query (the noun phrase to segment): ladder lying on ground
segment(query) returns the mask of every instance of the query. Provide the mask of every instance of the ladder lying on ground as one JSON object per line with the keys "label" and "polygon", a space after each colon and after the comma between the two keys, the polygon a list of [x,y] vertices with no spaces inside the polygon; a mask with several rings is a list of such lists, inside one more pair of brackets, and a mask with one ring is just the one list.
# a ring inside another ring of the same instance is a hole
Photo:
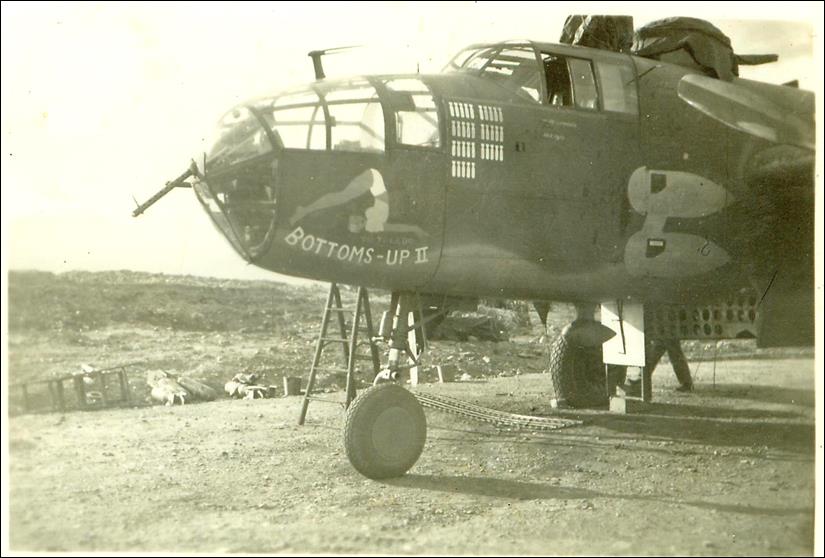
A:
{"label": "ladder lying on ground", "polygon": [[[314,355],[310,370],[298,424],[304,425],[309,403],[313,400],[343,404],[346,409],[355,397],[356,391],[354,374],[357,360],[372,361],[373,377],[378,374],[380,367],[380,358],[378,348],[375,342],[368,294],[366,288],[358,287],[355,308],[343,308],[341,301],[340,289],[336,283],[331,283],[323,314],[320,333],[317,341]],[[344,402],[317,397],[313,394],[317,372],[338,373],[346,373],[346,398]],[[329,344],[338,344],[342,346],[343,367],[322,366],[321,361],[324,350]],[[329,336],[328,327],[334,313],[336,315],[341,337]],[[358,348],[368,344],[370,351],[369,356],[359,355]],[[345,318],[346,312],[353,312],[349,328]],[[365,335],[366,340],[359,340],[359,334]]]}

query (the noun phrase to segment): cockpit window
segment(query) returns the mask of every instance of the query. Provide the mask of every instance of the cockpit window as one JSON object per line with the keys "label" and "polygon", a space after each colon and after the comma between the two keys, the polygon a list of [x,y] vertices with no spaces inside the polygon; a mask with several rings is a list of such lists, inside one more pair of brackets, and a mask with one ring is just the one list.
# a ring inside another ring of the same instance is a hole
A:
{"label": "cockpit window", "polygon": [[497,51],[499,47],[495,46],[494,47],[468,48],[462,51],[452,59],[442,71],[447,72],[467,71],[480,69],[489,57]]}
{"label": "cockpit window", "polygon": [[385,140],[383,110],[376,96],[373,100],[365,102],[329,104],[332,146],[332,150],[379,152],[384,151]]}
{"label": "cockpit window", "polygon": [[397,78],[385,81],[384,83],[388,89],[394,92],[405,93],[423,93],[430,94],[430,89],[421,79],[413,78]]}
{"label": "cockpit window", "polygon": [[483,70],[482,76],[497,80],[503,85],[514,90],[521,96],[536,102],[541,102],[539,91],[541,76],[541,71],[532,48],[522,47],[524,48],[509,48],[501,50],[488,63]]}
{"label": "cockpit window", "polygon": [[296,93],[281,95],[270,102],[271,106],[275,108],[300,106],[303,105],[316,105],[319,101],[318,95],[311,91],[302,91]]}
{"label": "cockpit window", "polygon": [[541,102],[540,85],[543,75],[542,69],[538,62],[534,49],[529,45],[521,45],[517,44],[466,50],[462,52],[451,61],[444,70],[448,72],[466,72],[478,75],[514,92],[520,97],[537,103]]}
{"label": "cockpit window", "polygon": [[563,56],[543,52],[542,57],[545,73],[547,96],[547,103],[552,106],[561,107],[573,107],[581,109],[599,110],[599,97],[591,62],[584,59]]}
{"label": "cockpit window", "polygon": [[302,149],[325,149],[326,145],[325,138],[325,126],[323,112],[318,105],[279,110],[271,112],[267,118],[276,137],[276,141],[280,141],[283,147]]}
{"label": "cockpit window", "polygon": [[590,61],[582,59],[570,58],[569,63],[570,71],[573,84],[575,104],[578,108],[593,109],[598,109],[598,96],[592,68]]}
{"label": "cockpit window", "polygon": [[430,89],[422,80],[411,78],[388,79],[384,83],[387,89],[393,92],[396,98],[393,104],[400,106],[395,111],[395,125],[396,135],[395,139],[397,143],[411,146],[436,148],[440,146],[440,131],[437,107]]}
{"label": "cockpit window", "polygon": [[[324,85],[315,92],[311,90],[297,92],[259,102],[255,107],[269,125],[278,147],[300,149],[381,152],[385,149],[385,127],[383,111],[375,89],[367,80],[357,80],[327,89]],[[328,134],[331,141],[327,144]]]}
{"label": "cockpit window", "polygon": [[341,101],[367,100],[376,98],[376,91],[372,85],[365,81],[363,82],[358,81],[349,83],[340,88],[333,89],[323,94],[327,103],[331,103]]}
{"label": "cockpit window", "polygon": [[603,110],[607,111],[624,113],[634,115],[638,114],[638,100],[635,76],[632,65],[625,61],[620,62],[605,60],[596,61],[598,77],[603,99]]}
{"label": "cockpit window", "polygon": [[318,95],[311,91],[304,91],[296,93],[285,95],[259,103],[256,108],[270,127],[277,145],[283,148],[308,149],[322,150],[326,149],[326,127],[324,115]]}
{"label": "cockpit window", "polygon": [[435,148],[439,147],[440,143],[437,113],[435,110],[429,111],[423,110],[421,111],[397,111],[395,124],[396,126],[396,139],[398,143],[403,144],[421,147],[430,147]]}

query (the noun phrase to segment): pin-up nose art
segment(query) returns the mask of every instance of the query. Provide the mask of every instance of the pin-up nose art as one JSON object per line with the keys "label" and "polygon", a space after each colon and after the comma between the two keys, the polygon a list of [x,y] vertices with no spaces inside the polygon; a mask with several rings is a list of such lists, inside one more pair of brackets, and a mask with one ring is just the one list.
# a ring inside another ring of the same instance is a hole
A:
{"label": "pin-up nose art", "polygon": [[290,224],[295,225],[309,215],[326,210],[342,206],[366,194],[370,194],[373,198],[372,205],[365,210],[363,215],[350,220],[350,232],[358,232],[362,229],[367,232],[372,233],[397,232],[402,233],[411,233],[421,237],[426,236],[425,231],[418,226],[398,223],[389,223],[390,213],[390,204],[389,195],[382,175],[376,168],[368,168],[350,180],[343,189],[323,195],[307,206],[299,206],[294,212],[290,219]]}

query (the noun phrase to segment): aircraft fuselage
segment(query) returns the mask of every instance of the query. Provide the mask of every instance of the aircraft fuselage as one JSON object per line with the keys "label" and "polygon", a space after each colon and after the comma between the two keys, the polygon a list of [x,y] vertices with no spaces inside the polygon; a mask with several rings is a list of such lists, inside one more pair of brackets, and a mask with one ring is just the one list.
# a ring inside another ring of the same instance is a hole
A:
{"label": "aircraft fuselage", "polygon": [[[435,75],[379,76],[319,82],[269,98],[256,99],[237,108],[222,120],[223,134],[205,163],[205,177],[194,185],[199,198],[237,251],[254,265],[283,274],[396,290],[413,290],[454,295],[560,300],[601,300],[629,297],[641,300],[683,302],[724,295],[748,284],[755,269],[764,276],[774,262],[752,263],[753,186],[748,182],[754,156],[780,146],[804,157],[811,152],[813,101],[809,93],[742,80],[724,83],[687,68],[594,49],[535,43],[507,43],[471,67],[487,46],[473,47],[462,69]],[[756,109],[730,98],[732,90],[763,100]]]}

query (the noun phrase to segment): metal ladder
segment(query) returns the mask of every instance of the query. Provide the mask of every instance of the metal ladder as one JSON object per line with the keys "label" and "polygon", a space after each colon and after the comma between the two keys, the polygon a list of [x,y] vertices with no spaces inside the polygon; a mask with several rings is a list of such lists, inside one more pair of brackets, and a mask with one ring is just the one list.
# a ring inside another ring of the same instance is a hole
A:
{"label": "metal ladder", "polygon": [[[358,288],[355,308],[346,308],[342,306],[339,286],[335,283],[331,283],[323,314],[320,333],[318,337],[300,414],[298,425],[304,424],[310,400],[337,403],[343,402],[314,396],[313,391],[317,373],[321,372],[346,373],[346,398],[343,404],[346,409],[355,397],[356,391],[354,373],[356,360],[366,360],[372,362],[373,371],[376,376],[380,369],[380,355],[374,338],[370,305],[367,290],[362,287]],[[340,344],[342,348],[344,367],[321,366],[320,364],[324,349],[328,344]],[[328,327],[334,313],[336,315],[341,337],[328,336]],[[370,349],[370,356],[358,356],[358,347],[368,345]],[[352,320],[348,331],[344,313],[352,311]],[[359,333],[365,334],[367,339],[359,342]],[[362,318],[365,323],[361,326]]]}

